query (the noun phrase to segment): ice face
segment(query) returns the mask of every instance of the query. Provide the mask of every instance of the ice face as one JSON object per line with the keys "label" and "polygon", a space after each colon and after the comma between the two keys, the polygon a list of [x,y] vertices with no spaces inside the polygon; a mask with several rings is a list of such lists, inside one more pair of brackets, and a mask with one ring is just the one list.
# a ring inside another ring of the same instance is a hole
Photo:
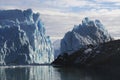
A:
{"label": "ice face", "polygon": [[0,13],[0,63],[1,65],[14,64],[38,64],[51,63],[54,59],[54,55],[53,57],[54,52],[53,47],[51,43],[50,37],[45,35],[45,28],[42,22],[41,23],[40,14],[38,13],[32,13],[34,12],[30,9],[28,9],[23,11],[19,10],[1,10]]}
{"label": "ice face", "polygon": [[72,53],[77,50],[81,48],[86,46],[87,45],[91,44],[93,45],[97,45],[101,43],[107,42],[112,40],[111,36],[110,35],[102,24],[99,20],[94,20],[96,21],[90,20],[90,19],[86,17],[86,19],[85,17],[82,21],[82,24],[78,25],[79,26],[74,26],[73,30],[66,33],[64,37],[61,41],[61,53],[70,53],[68,54]]}

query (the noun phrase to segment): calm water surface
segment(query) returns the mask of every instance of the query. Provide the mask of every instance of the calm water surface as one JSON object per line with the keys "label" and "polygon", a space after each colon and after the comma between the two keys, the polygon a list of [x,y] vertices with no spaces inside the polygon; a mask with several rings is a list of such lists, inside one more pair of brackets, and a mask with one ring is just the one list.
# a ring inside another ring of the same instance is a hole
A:
{"label": "calm water surface", "polygon": [[17,67],[13,66],[9,67],[6,66],[2,67],[1,65],[0,70],[0,80],[120,80],[120,69],[116,68],[108,69],[81,69],[77,68],[61,67],[45,66],[21,66]]}

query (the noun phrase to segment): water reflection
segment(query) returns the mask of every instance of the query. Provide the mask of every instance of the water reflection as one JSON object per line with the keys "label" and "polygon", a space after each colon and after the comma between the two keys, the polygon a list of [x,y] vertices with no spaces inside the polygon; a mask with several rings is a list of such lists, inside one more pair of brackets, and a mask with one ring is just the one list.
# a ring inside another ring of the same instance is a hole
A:
{"label": "water reflection", "polygon": [[52,78],[54,78],[53,75],[54,77],[53,67],[49,66],[32,66],[30,67],[22,67],[8,68],[0,68],[0,80],[56,80]]}
{"label": "water reflection", "polygon": [[110,69],[82,69],[76,68],[60,67],[44,66],[29,66],[25,67],[15,67],[9,68],[11,67],[3,68],[5,67],[0,67],[0,80],[120,80],[119,75],[120,77],[120,69],[116,68],[112,69],[114,68]]}

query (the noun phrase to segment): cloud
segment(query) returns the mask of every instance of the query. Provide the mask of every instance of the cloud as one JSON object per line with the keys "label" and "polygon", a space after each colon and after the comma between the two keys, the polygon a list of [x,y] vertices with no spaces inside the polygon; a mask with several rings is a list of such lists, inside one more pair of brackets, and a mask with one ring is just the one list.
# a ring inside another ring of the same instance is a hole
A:
{"label": "cloud", "polygon": [[[4,0],[0,0],[0,8],[5,9],[15,9],[13,8],[24,9],[31,8],[36,11],[39,11],[44,14],[53,14],[53,15],[57,14],[72,13],[70,12],[74,13],[78,12],[77,13],[81,12],[88,11],[88,12],[94,9],[94,10],[109,9],[111,10],[116,8],[116,9],[120,7],[118,2],[120,2],[119,0],[12,0],[6,1]],[[103,3],[106,2],[107,2],[107,3]],[[108,2],[113,2],[111,3]]]}
{"label": "cloud", "polygon": [[115,3],[115,5],[120,6],[120,3]]}
{"label": "cloud", "polygon": [[94,1],[101,2],[114,2],[119,3],[120,1],[120,0],[96,0]]}
{"label": "cloud", "polygon": [[102,22],[106,27],[111,34],[111,35],[115,37],[119,37],[120,33],[120,22],[119,24],[120,18],[120,0],[8,0],[10,1],[4,0],[0,0],[0,9],[23,9],[23,10],[28,8],[32,8],[35,12],[40,12],[41,14],[42,21],[43,21],[46,27],[46,33],[52,37],[52,39],[59,39],[63,37],[66,32],[72,29],[74,25],[79,24],[80,24],[82,19],[87,16],[93,19],[100,19]]}
{"label": "cloud", "polygon": [[120,11],[119,9],[117,10],[111,10],[111,11],[104,9],[106,10],[102,9],[104,10],[94,11],[94,10],[87,12],[80,13],[75,15],[76,14],[70,15],[70,16],[66,14],[67,15],[42,15],[41,17],[43,21],[45,24],[47,30],[47,34],[51,35],[52,37],[56,37],[57,40],[57,38],[59,39],[63,37],[66,32],[71,30],[74,26],[74,25],[78,25],[81,24],[83,18],[87,16],[94,20],[94,19],[98,19],[101,20],[101,21],[108,31],[113,37],[117,37],[118,38],[120,34],[119,31],[120,33],[120,22],[119,24],[120,18],[119,19],[120,15]]}

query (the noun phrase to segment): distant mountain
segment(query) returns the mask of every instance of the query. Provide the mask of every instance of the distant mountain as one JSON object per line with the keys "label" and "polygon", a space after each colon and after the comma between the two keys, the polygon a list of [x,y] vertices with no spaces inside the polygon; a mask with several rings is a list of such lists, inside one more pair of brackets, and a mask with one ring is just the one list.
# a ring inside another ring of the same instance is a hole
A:
{"label": "distant mountain", "polygon": [[60,46],[61,40],[59,38],[57,41],[56,39],[53,43],[54,49],[54,58],[56,59],[61,52],[60,51]]}
{"label": "distant mountain", "polygon": [[105,66],[109,67],[114,66],[120,66],[120,61],[119,63],[120,59],[120,40],[113,40],[115,41],[105,42],[107,43],[102,43],[96,46],[94,45],[88,45],[85,47],[81,48],[77,51],[76,51],[69,55],[70,54],[64,53],[63,55],[59,55],[57,59],[52,63],[54,64],[68,66],[75,66],[75,65],[83,67],[96,67]]}
{"label": "distant mountain", "polygon": [[45,32],[45,28],[42,22],[41,23],[40,14],[38,13],[32,13],[34,12],[30,9],[24,10],[24,11],[15,9],[17,10],[0,10],[0,65],[5,65],[16,64],[14,65],[21,64],[36,64],[51,63],[54,59],[54,55],[53,57],[54,52],[53,47],[50,40],[49,36],[46,36]]}
{"label": "distant mountain", "polygon": [[113,39],[103,25],[99,20],[94,20],[96,21],[90,20],[90,19],[86,17],[86,19],[85,17],[82,21],[82,24],[74,26],[73,30],[66,33],[64,37],[61,41],[61,45],[60,50],[61,50],[61,54],[66,53],[70,54],[80,49],[81,48],[85,47],[87,45],[91,45],[89,44],[93,45],[97,45],[101,43],[107,42],[113,40]]}

